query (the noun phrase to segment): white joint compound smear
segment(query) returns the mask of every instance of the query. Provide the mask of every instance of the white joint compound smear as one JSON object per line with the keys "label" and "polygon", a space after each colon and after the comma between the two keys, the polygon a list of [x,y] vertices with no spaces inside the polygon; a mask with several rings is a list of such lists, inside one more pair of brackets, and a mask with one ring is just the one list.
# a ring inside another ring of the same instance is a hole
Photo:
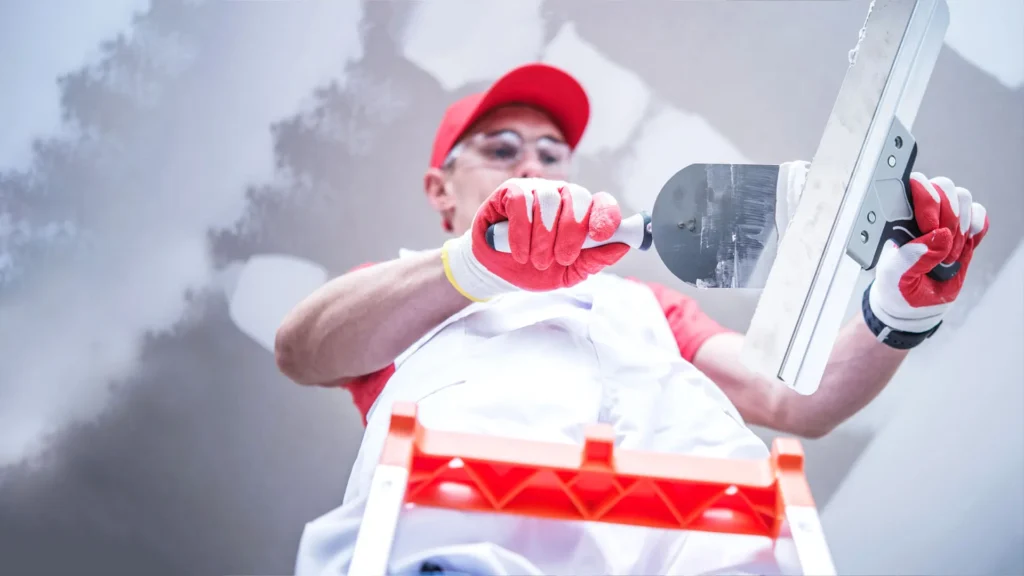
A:
{"label": "white joint compound smear", "polygon": [[[85,182],[75,182],[77,164],[44,163],[35,176],[56,183],[43,198],[24,197],[24,212],[41,215],[24,223],[29,232],[48,228],[47,202],[72,202],[88,191],[75,247],[49,259],[50,246],[40,244],[38,253],[15,252],[7,257],[26,270],[17,287],[0,288],[0,468],[33,458],[45,449],[50,438],[74,424],[92,421],[118,399],[122,382],[136,373],[146,336],[173,331],[191,311],[186,294],[213,288],[218,280],[210,256],[208,231],[233,226],[251,207],[246,185],[267,180],[274,172],[272,123],[297,113],[316,88],[334,80],[343,85],[347,65],[362,58],[362,2],[295,2],[283,10],[275,3],[250,3],[243,8],[210,2],[187,10],[212,10],[226,26],[212,34],[178,35],[162,28],[159,13],[135,21],[124,35],[127,54],[151,59],[142,83],[121,72],[121,59],[104,74],[102,63],[89,67],[108,91],[140,89],[146,98],[155,98],[159,105],[139,112],[131,106],[107,110],[119,100],[102,95],[84,102],[78,92],[67,96],[78,109],[96,107],[105,111],[110,135],[66,142],[69,149],[101,159],[87,168]],[[41,36],[24,54],[45,53],[50,42]],[[4,260],[3,211],[4,198],[0,196],[0,260]],[[127,131],[120,127],[146,114],[146,122]],[[16,222],[23,216],[11,209],[9,218]],[[177,75],[188,70],[188,82]]]}
{"label": "white joint compound smear", "polygon": [[[0,59],[0,76],[3,80],[0,113],[0,171],[25,168],[31,161],[32,141],[37,135],[57,133],[62,127],[60,123],[60,102],[55,80],[58,75],[90,61],[99,53],[99,42],[111,37],[130,24],[132,16],[150,5],[148,0],[108,0],[91,6],[86,3],[36,0],[9,4],[13,11],[0,18],[0,53],[13,56]],[[46,49],[25,50],[45,42]],[[4,255],[0,253],[0,273],[4,265]],[[59,13],[60,17],[47,17],[47,13]],[[19,53],[26,56],[14,58]]]}
{"label": "white joint compound smear", "polygon": [[618,168],[618,181],[623,199],[633,210],[650,210],[663,185],[681,168],[690,164],[711,162],[744,164],[750,162],[736,146],[700,115],[681,111],[670,106],[665,106],[644,122],[631,150]]}
{"label": "white joint compound smear", "polygon": [[454,91],[469,83],[496,79],[509,69],[538,58],[543,44],[544,22],[540,12],[540,0],[520,0],[500,2],[485,2],[461,0],[432,0],[428,2],[415,2],[413,11],[402,38],[402,56],[435,78],[445,91]]}
{"label": "white joint compound smear", "polygon": [[277,328],[290,310],[309,294],[324,284],[328,278],[328,271],[318,264],[301,258],[278,254],[260,254],[252,257],[244,263],[234,262],[220,278],[229,301],[229,311],[231,319],[240,330],[259,344],[270,353],[274,353],[274,344]]}
{"label": "white joint compound smear", "polygon": [[544,50],[542,61],[564,69],[575,76],[587,91],[591,106],[591,120],[575,153],[583,156],[617,150],[625,145],[642,119],[651,99],[649,88],[635,72],[615,63],[579,35],[574,24],[570,22],[564,25]]}
{"label": "white joint compound smear", "polygon": [[866,34],[866,29],[876,0],[871,0],[864,23],[861,29],[859,30],[857,43],[853,49],[848,52],[848,60],[850,67],[855,64],[859,50]]}
{"label": "white joint compound smear", "polygon": [[1024,0],[948,0],[950,22],[944,43],[964,58],[995,78],[1002,84],[1012,90],[1024,87]]}

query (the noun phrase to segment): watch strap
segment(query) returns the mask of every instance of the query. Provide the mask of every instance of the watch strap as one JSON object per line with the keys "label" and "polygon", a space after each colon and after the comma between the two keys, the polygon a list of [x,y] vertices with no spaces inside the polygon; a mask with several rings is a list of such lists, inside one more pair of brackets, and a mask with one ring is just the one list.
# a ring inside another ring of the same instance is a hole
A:
{"label": "watch strap", "polygon": [[928,331],[919,333],[909,332],[894,329],[888,326],[875,315],[871,308],[869,298],[870,286],[864,292],[862,300],[862,313],[867,326],[880,342],[895,349],[906,350],[916,347],[934,334],[941,325],[941,321]]}

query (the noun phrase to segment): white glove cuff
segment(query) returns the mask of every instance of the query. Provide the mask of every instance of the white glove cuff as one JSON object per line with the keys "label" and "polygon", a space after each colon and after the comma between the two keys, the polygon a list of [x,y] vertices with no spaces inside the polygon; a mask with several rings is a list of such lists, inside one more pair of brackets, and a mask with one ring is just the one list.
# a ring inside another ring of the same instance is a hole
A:
{"label": "white glove cuff", "polygon": [[942,320],[947,306],[936,307],[933,313],[926,313],[920,317],[908,318],[895,316],[887,310],[886,302],[890,294],[877,282],[873,282],[868,290],[868,298],[871,311],[879,320],[892,329],[912,333],[924,333],[936,327]]}
{"label": "white glove cuff", "polygon": [[459,237],[446,241],[442,247],[442,259],[447,279],[458,292],[473,302],[484,302],[500,294],[518,290],[518,288],[487,270],[472,253],[472,230]]}

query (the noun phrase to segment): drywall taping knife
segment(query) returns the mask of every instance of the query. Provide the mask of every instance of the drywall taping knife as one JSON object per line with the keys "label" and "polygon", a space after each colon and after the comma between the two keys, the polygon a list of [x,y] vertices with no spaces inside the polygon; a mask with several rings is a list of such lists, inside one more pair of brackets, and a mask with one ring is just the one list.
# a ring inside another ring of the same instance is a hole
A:
{"label": "drywall taping knife", "polygon": [[[650,214],[640,213],[624,219],[612,238],[602,242],[586,239],[584,249],[618,241],[644,251],[652,245],[667,268],[681,280],[699,288],[763,288],[776,253],[777,244],[788,223],[786,200],[787,175],[776,165],[740,164],[692,164],[677,172],[661,189]],[[878,161],[868,195],[862,204],[857,226],[847,243],[847,253],[866,270],[874,269],[887,240],[902,245],[922,235],[914,217],[910,181],[918,148],[913,136],[895,119],[886,146]],[[508,222],[493,224],[487,231],[487,243],[498,251],[508,252]],[[947,280],[958,274],[959,263],[936,266],[928,275],[939,280]]]}
{"label": "drywall taping knife", "polygon": [[[777,380],[801,394],[811,394],[818,388],[843,324],[848,317],[856,290],[860,287],[863,262],[874,255],[870,249],[882,220],[875,210],[875,222],[868,221],[879,178],[877,167],[913,149],[908,137],[942,48],[950,14],[945,0],[872,0],[842,83],[806,177],[805,191],[781,241],[745,336],[740,361],[751,371]],[[903,146],[894,151],[901,132]]]}

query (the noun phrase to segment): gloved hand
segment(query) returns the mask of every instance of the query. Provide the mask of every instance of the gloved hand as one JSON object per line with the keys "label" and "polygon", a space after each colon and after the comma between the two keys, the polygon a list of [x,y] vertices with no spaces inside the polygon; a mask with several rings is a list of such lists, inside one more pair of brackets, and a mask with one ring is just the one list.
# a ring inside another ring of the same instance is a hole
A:
{"label": "gloved hand", "polygon": [[[988,231],[989,222],[985,208],[972,200],[971,193],[944,177],[929,179],[919,173],[912,173],[911,190],[916,221],[922,233],[920,237],[900,247],[891,241],[885,245],[876,267],[876,276],[868,291],[868,304],[872,313],[890,329],[918,334],[927,332],[937,327],[949,307],[959,295],[974,252]],[[938,281],[926,275],[939,262],[949,264],[959,262],[961,267],[957,275],[946,281]]]}
{"label": "gloved hand", "polygon": [[[613,197],[603,192],[592,194],[583,187],[565,182],[535,178],[509,179],[492,193],[476,213],[471,229],[459,237],[447,241],[441,250],[448,279],[459,292],[473,301],[485,301],[497,295],[515,290],[546,291],[573,286],[621,259],[630,250],[627,244],[614,243],[582,250],[582,245],[587,236],[597,241],[606,240],[612,236],[621,222],[620,208]],[[507,220],[510,253],[503,253],[490,248],[486,241],[486,231],[490,225]]]}

